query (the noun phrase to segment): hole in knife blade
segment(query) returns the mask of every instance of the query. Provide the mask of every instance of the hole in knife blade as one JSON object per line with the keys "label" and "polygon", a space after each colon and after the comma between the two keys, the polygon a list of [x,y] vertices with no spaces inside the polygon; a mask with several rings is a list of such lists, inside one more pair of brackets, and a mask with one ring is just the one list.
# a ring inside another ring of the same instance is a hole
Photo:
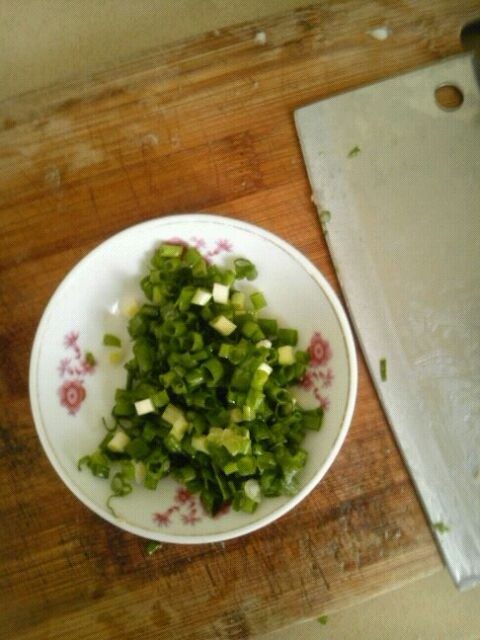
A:
{"label": "hole in knife blade", "polygon": [[436,104],[441,108],[448,111],[452,111],[458,109],[462,104],[464,100],[463,92],[456,86],[448,82],[437,87],[434,93]]}

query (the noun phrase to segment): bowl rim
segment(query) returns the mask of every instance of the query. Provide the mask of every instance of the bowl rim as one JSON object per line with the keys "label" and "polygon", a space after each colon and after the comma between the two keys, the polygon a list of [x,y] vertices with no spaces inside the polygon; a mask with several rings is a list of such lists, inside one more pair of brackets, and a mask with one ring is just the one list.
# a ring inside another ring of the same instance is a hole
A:
{"label": "bowl rim", "polygon": [[[68,271],[52,294],[44,310],[36,331],[31,350],[29,372],[29,399],[35,428],[45,453],[57,474],[70,491],[89,509],[108,522],[124,530],[141,537],[167,543],[186,544],[201,544],[225,541],[251,533],[274,522],[297,506],[319,483],[333,464],[345,440],[351,424],[356,400],[358,384],[358,367],[354,339],[346,313],[336,293],[323,275],[315,265],[295,247],[275,234],[257,225],[236,218],[206,213],[181,213],[156,217],[128,227],[108,237],[91,250]],[[266,239],[291,256],[320,287],[324,293],[339,323],[347,354],[348,392],[343,417],[336,439],[325,461],[306,485],[286,502],[270,513],[249,524],[220,533],[179,535],[150,531],[114,516],[102,508],[85,495],[64,470],[49,441],[40,406],[37,383],[37,371],[43,338],[56,298],[69,284],[78,271],[108,243],[113,242],[137,229],[178,222],[181,218],[182,222],[201,223],[214,223],[237,227]]]}

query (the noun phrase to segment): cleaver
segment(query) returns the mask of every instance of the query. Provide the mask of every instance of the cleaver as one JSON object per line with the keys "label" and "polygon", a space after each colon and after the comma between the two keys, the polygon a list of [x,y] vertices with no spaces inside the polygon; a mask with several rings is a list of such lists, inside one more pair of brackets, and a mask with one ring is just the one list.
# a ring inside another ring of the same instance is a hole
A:
{"label": "cleaver", "polygon": [[471,54],[463,54],[408,73],[316,102],[294,111],[296,127],[321,224],[363,353],[379,396],[446,563],[457,586],[462,590],[480,583],[480,92],[477,62]]}

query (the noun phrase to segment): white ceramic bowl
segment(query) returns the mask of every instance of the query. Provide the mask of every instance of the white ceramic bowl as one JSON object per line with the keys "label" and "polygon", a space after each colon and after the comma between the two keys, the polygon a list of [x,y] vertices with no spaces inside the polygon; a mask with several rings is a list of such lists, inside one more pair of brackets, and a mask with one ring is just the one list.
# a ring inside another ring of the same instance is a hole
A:
{"label": "white ceramic bowl", "polygon": [[[251,532],[272,522],[297,505],[318,484],[337,456],[350,426],[357,391],[357,365],[353,339],[344,311],[331,287],[310,261],[280,238],[258,227],[229,218],[199,214],[185,214],[160,218],[126,229],[101,244],[76,265],[61,283],[48,304],[37,330],[30,362],[30,399],[37,432],[50,462],[66,485],[84,504],[106,520],[123,529],[146,538],[175,543],[199,543],[221,541]],[[142,301],[139,281],[157,244],[176,238],[192,244],[218,265],[228,265],[236,257],[246,257],[256,264],[259,276],[249,287],[263,291],[268,301],[266,317],[276,317],[282,324],[299,330],[299,348],[310,349],[312,360],[303,387],[298,389],[299,401],[311,407],[321,404],[326,408],[324,424],[320,432],[309,432],[304,445],[309,452],[308,461],[299,478],[301,489],[295,496],[264,499],[253,515],[231,511],[212,518],[204,512],[197,497],[190,495],[169,478],[161,480],[155,492],[136,485],[131,495],[113,500],[117,518],[105,506],[110,492],[109,481],[93,477],[88,469],[78,472],[77,464],[79,457],[94,451],[103,435],[102,417],[110,415],[115,388],[124,386],[126,377],[124,367],[111,365],[101,341],[105,332],[120,334],[128,344],[126,320],[121,311],[122,304],[133,296]],[[88,350],[95,355],[99,363],[92,369],[84,359]]]}

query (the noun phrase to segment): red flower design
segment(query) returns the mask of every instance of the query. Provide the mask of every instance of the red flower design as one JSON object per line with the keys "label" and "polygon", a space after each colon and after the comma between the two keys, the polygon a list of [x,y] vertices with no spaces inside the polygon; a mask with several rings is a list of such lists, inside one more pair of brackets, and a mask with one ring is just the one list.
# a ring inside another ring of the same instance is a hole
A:
{"label": "red flower design", "polygon": [[72,331],[64,337],[64,344],[66,348],[72,347],[73,349],[78,348],[77,343],[78,338],[80,333]]}
{"label": "red flower design", "polygon": [[320,333],[316,332],[312,337],[308,350],[310,357],[310,362],[312,366],[320,366],[326,364],[332,356],[331,348],[329,342],[322,337]]}
{"label": "red flower design", "polygon": [[93,374],[95,370],[96,365],[89,362],[84,358],[81,364],[82,369],[82,373],[87,374]]}
{"label": "red flower design", "polygon": [[310,391],[313,387],[314,385],[312,372],[310,371],[306,371],[301,381],[300,380],[300,384],[306,391]]}
{"label": "red flower design", "polygon": [[160,526],[168,526],[171,522],[171,512],[167,511],[165,512],[158,512],[153,515],[153,519],[156,524]]}
{"label": "red flower design", "polygon": [[195,237],[192,237],[191,239],[195,247],[195,248],[200,249],[205,247],[206,245],[206,243],[204,239]]}
{"label": "red flower design", "polygon": [[182,514],[182,521],[184,524],[188,524],[193,526],[195,524],[201,520],[201,519],[202,518],[197,515],[196,510],[191,510],[186,514]]}
{"label": "red flower design", "polygon": [[320,405],[325,411],[327,410],[330,404],[330,402],[329,398],[322,395],[316,388],[314,394]]}
{"label": "red flower design", "polygon": [[62,377],[67,373],[69,372],[69,367],[71,360],[70,358],[65,358],[60,361],[60,363],[58,369],[59,372],[61,377]]}
{"label": "red flower design", "polygon": [[220,251],[231,252],[233,247],[232,243],[226,239],[221,239],[216,242],[216,247],[218,251]]}
{"label": "red flower design", "polygon": [[81,380],[71,380],[69,381],[65,381],[59,389],[60,401],[61,405],[67,408],[70,414],[74,415],[79,409],[86,396],[86,391]]}
{"label": "red flower design", "polygon": [[329,367],[326,372],[322,375],[323,383],[323,387],[329,387],[331,386],[334,379],[334,375],[332,370]]}
{"label": "red flower design", "polygon": [[175,501],[181,504],[184,504],[192,501],[193,497],[192,493],[189,490],[184,487],[178,487],[175,497]]}

